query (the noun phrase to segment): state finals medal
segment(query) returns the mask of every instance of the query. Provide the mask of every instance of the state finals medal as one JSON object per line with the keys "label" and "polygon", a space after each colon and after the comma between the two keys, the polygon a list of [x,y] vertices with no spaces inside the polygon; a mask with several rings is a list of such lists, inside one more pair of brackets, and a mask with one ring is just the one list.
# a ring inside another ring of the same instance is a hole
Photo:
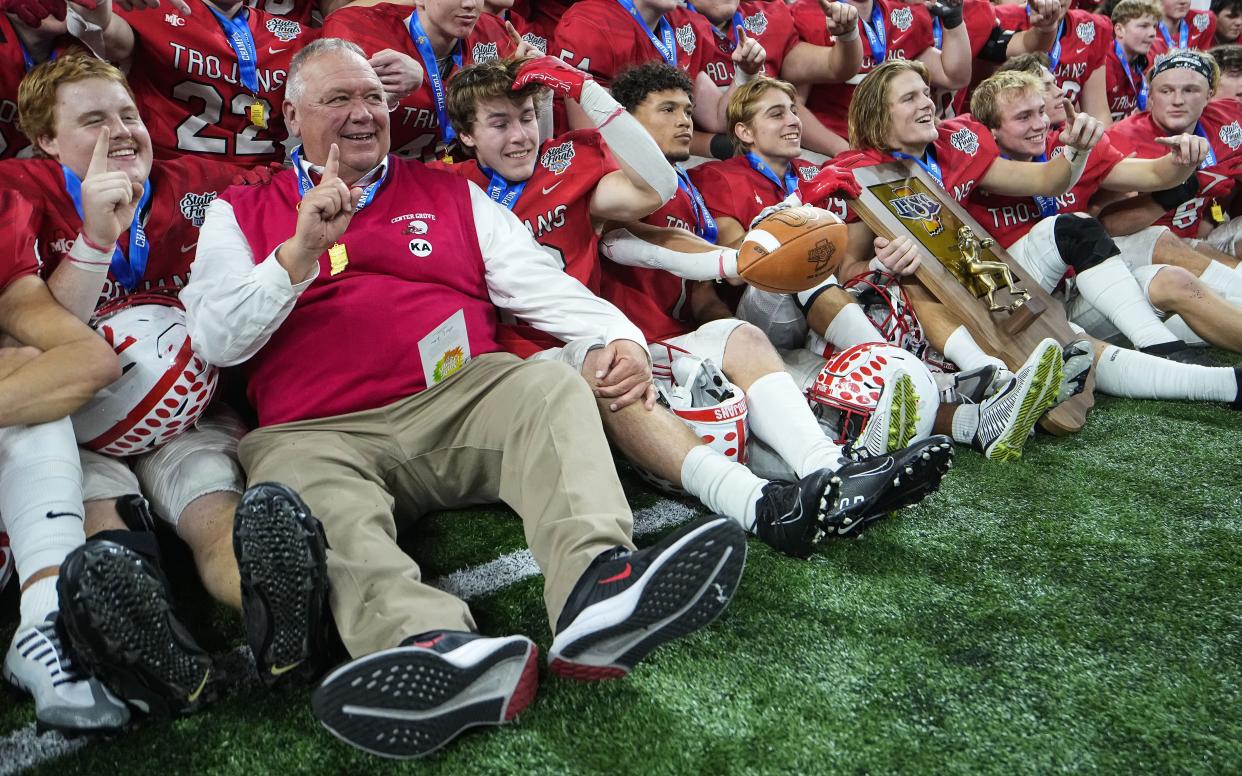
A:
{"label": "state finals medal", "polygon": [[266,116],[265,107],[262,101],[255,97],[253,101],[247,107],[247,115],[250,122],[256,127],[262,129],[267,129],[268,127]]}
{"label": "state finals medal", "polygon": [[339,274],[345,270],[349,262],[346,246],[341,243],[335,243],[329,248],[330,271],[330,275],[334,276]]}

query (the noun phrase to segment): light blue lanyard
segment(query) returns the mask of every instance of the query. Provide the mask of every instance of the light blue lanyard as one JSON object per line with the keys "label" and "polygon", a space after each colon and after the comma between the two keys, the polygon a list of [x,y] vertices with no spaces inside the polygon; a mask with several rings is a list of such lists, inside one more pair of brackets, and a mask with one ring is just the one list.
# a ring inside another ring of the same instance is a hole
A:
{"label": "light blue lanyard", "polygon": [[701,194],[690,180],[686,171],[675,164],[674,166],[678,179],[679,188],[686,192],[690,196],[692,207],[697,223],[695,233],[710,243],[715,243],[718,236],[718,229],[715,219],[709,211]]}
{"label": "light blue lanyard", "polygon": [[[409,34],[421,57],[427,78],[431,85],[436,106],[437,116],[441,131],[441,140],[447,144],[457,136],[447,116],[444,83],[439,68],[438,62],[429,40],[415,12],[410,16],[408,24]],[[451,56],[455,67],[460,69],[462,65],[461,43],[456,42]]]}
{"label": "light blue lanyard", "polygon": [[662,15],[657,24],[658,36],[650,29],[638,11],[632,0],[616,0],[627,11],[644,32],[665,63],[676,67],[678,56],[672,26]]}
{"label": "light blue lanyard", "polygon": [[[144,275],[148,264],[150,246],[145,231],[143,222],[149,209],[151,194],[150,180],[144,182],[142,197],[134,214],[129,232],[128,257],[119,244],[115,245],[110,268],[112,275],[129,291],[135,291]],[[62,165],[66,189],[80,218],[83,218],[81,187],[81,180],[69,167]]]}
{"label": "light blue lanyard", "polygon": [[[315,186],[303,166],[301,156],[302,147],[300,145],[291,152],[291,157],[296,177],[300,199]],[[379,178],[364,189],[363,193],[354,209],[355,214],[364,209],[374,198],[379,188],[386,180],[387,168],[385,167]]]}
{"label": "light blue lanyard", "polygon": [[782,180],[765,162],[752,152],[748,152],[744,155],[752,168],[771,181],[788,196],[798,191],[798,177],[794,172],[791,164],[787,167]]}
{"label": "light blue lanyard", "polygon": [[892,152],[893,156],[899,159],[906,159],[914,162],[934,178],[939,185],[944,188],[942,172],[938,163],[935,158],[933,149],[928,147],[922,159],[913,156],[902,152]]}
{"label": "light blue lanyard", "polygon": [[524,181],[517,183],[512,183],[496,172],[480,164],[479,169],[490,178],[487,189],[487,193],[490,198],[510,210],[514,208],[528,181]]}
{"label": "light blue lanyard", "polygon": [[248,24],[248,10],[243,6],[240,12],[232,19],[226,17],[211,6],[206,5],[221,26],[237,58],[240,79],[242,86],[253,94],[259,94],[259,85],[257,73],[257,50],[253,36]]}

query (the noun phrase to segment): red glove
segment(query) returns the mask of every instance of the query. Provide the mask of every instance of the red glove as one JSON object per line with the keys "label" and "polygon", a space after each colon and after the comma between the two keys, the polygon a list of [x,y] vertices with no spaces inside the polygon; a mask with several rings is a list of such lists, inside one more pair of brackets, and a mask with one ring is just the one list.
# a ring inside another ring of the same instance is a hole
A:
{"label": "red glove", "polygon": [[12,14],[18,18],[21,22],[31,27],[38,27],[45,18],[52,17],[64,21],[66,13],[66,0],[0,0],[0,11]]}
{"label": "red glove", "polygon": [[522,65],[511,89],[519,90],[533,82],[546,86],[555,93],[577,100],[580,96],[584,84],[590,77],[554,56],[543,56],[529,60]]}
{"label": "red glove", "polygon": [[840,195],[850,199],[855,199],[861,194],[861,188],[851,171],[839,169],[830,165],[825,167],[811,180],[800,185],[800,195],[804,204],[813,204],[831,196]]}
{"label": "red glove", "polygon": [[273,162],[264,165],[242,170],[231,179],[231,185],[259,185],[268,183],[274,175],[284,169],[282,164]]}

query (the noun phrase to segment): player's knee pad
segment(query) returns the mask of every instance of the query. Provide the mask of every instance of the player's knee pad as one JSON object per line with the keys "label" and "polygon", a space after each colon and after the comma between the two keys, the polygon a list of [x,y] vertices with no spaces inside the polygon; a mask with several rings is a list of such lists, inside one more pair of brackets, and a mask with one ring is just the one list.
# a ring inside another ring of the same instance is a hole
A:
{"label": "player's knee pad", "polygon": [[67,418],[49,423],[0,429],[0,518],[8,535],[20,580],[24,581],[35,572],[47,567],[58,567],[70,551],[85,541],[82,493],[82,473],[72,427]]}
{"label": "player's knee pad", "polygon": [[1087,218],[1070,215],[1057,216],[1054,226],[1054,237],[1058,251],[1066,265],[1081,273],[1098,265],[1109,258],[1120,254],[1120,250],[1099,221],[1094,218]]}
{"label": "player's knee pad", "polygon": [[197,498],[216,492],[243,493],[244,477],[237,458],[238,443],[245,432],[245,427],[233,412],[222,407],[217,407],[201,418],[196,425],[157,449],[136,459],[134,469],[143,490],[156,514],[175,525],[187,506]]}

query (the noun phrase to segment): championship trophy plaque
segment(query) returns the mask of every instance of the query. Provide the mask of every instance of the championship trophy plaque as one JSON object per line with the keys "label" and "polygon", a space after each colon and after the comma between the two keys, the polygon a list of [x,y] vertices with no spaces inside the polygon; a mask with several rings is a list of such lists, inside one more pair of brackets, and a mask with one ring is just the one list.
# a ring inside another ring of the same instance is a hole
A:
{"label": "championship trophy plaque", "polygon": [[[984,351],[998,356],[1015,372],[1040,341],[1051,336],[1063,345],[1080,338],[1070,327],[1062,305],[1045,293],[958,203],[920,169],[895,163],[854,169],[853,173],[863,192],[853,204],[862,220],[878,235],[890,239],[904,233],[923,248],[924,258],[914,276],[923,287],[961,320]],[[1044,429],[1059,436],[1080,430],[1093,403],[1093,374],[1082,392],[1046,414],[1041,422]],[[918,313],[919,295],[910,295]]]}

